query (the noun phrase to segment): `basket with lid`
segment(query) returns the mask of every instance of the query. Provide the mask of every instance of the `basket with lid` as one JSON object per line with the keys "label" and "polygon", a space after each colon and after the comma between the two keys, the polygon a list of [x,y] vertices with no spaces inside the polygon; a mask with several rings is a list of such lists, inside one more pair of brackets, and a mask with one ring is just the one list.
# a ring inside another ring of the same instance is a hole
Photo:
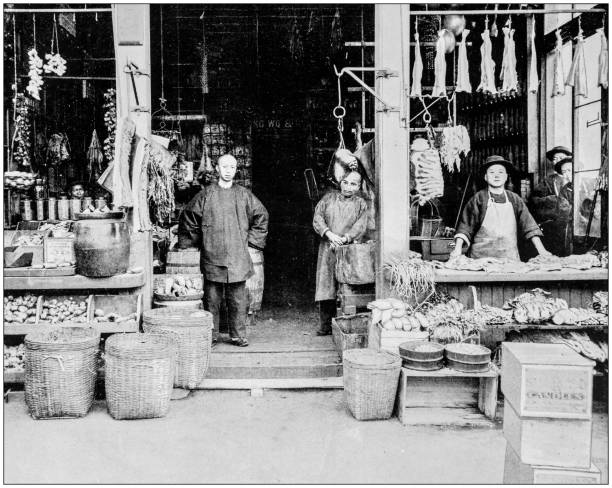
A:
{"label": "basket with lid", "polygon": [[136,333],[132,334],[114,334],[106,340],[105,357],[106,366],[105,373],[105,386],[108,411],[114,419],[137,419],[163,417],[168,413],[174,381],[177,348],[175,339],[166,335],[146,333]]}
{"label": "basket with lid", "polygon": [[444,347],[434,342],[424,341],[412,341],[403,343],[399,347],[399,352],[403,362],[403,366],[410,369],[425,371],[430,371],[442,369],[444,360]]}
{"label": "basket with lid", "polygon": [[87,414],[93,402],[99,350],[100,334],[94,328],[76,327],[59,327],[55,330],[38,331],[28,334],[25,338],[25,399],[31,416],[36,419],[83,417]]}
{"label": "basket with lid", "polygon": [[454,343],[445,345],[445,353],[449,367],[461,372],[473,373],[484,372],[488,371],[490,367],[491,357],[491,350],[481,345],[469,343]]}
{"label": "basket with lid", "polygon": [[343,352],[343,376],[345,400],[352,415],[358,420],[388,419],[392,414],[401,366],[401,358],[395,354],[385,351],[375,351],[371,349],[350,349]]}
{"label": "basket with lid", "polygon": [[212,340],[213,318],[210,312],[202,310],[160,308],[147,311],[143,314],[143,328],[145,332],[167,334],[175,340],[178,348],[177,365],[174,382],[174,386],[189,389],[195,389],[205,376],[209,364]]}

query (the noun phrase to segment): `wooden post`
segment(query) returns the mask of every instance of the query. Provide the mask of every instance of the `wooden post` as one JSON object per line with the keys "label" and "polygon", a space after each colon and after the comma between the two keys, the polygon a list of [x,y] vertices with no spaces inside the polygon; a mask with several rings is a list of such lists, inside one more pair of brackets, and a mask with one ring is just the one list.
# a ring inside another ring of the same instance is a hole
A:
{"label": "wooden post", "polygon": [[[115,54],[116,76],[116,92],[117,96],[116,109],[118,118],[129,116],[136,123],[136,133],[149,137],[151,132],[151,94],[150,29],[150,4],[112,4],[112,13]],[[144,232],[133,232],[131,238],[131,246],[130,267],[143,267],[145,275],[145,284],[140,291],[143,295],[143,307],[146,311],[151,308],[152,300],[153,253],[151,231]],[[124,71],[129,62],[133,63],[143,75],[135,75],[134,79],[138,100],[137,104],[131,77]],[[131,211],[128,219],[133,229],[133,215]]]}
{"label": "wooden post", "polygon": [[409,208],[409,160],[408,129],[402,126],[399,108],[406,104],[404,116],[409,120],[408,102],[402,100],[407,82],[404,78],[406,70],[402,69],[403,63],[409,63],[408,53],[402,53],[403,38],[401,30],[405,29],[404,36],[407,37],[408,22],[404,26],[401,20],[409,11],[409,5],[391,4],[375,4],[375,66],[379,69],[386,69],[394,72],[392,76],[381,76],[377,73],[375,89],[381,97],[392,109],[377,101],[375,146],[376,150],[376,172],[378,248],[376,293],[377,297],[388,295],[388,285],[385,281],[382,271],[382,266],[390,256],[404,254],[409,248],[410,213]]}

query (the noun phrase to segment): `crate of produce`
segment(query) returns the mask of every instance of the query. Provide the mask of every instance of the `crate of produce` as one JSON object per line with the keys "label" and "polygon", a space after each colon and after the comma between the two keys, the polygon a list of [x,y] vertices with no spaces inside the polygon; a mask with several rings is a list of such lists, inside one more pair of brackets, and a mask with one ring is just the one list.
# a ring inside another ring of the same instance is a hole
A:
{"label": "crate of produce", "polygon": [[199,300],[203,298],[203,274],[161,274],[154,277],[154,297],[156,301],[180,301]]}
{"label": "crate of produce", "polygon": [[114,334],[105,341],[105,392],[109,414],[115,419],[137,419],[162,417],[168,414],[175,375],[177,349],[176,342],[172,337],[159,334],[139,333],[135,334]]}
{"label": "crate of produce", "polygon": [[351,349],[343,352],[343,371],[344,397],[350,412],[358,420],[389,419],[392,413],[398,386],[398,381],[401,368],[401,357],[386,351],[375,351],[371,349]]}
{"label": "crate of produce", "polygon": [[535,484],[564,485],[601,484],[601,471],[593,464],[587,469],[564,468],[526,464],[521,462],[520,458],[511,446],[507,444],[506,451],[503,484],[508,485],[531,485]]}
{"label": "crate of produce", "polygon": [[538,344],[505,342],[502,346],[502,371],[501,388],[505,397],[521,417],[537,417],[591,419],[592,411],[593,369],[595,363],[583,357],[564,344]]}
{"label": "crate of produce", "polygon": [[3,364],[4,366],[5,384],[7,376],[11,376],[15,377],[19,375],[23,375],[25,372],[25,344],[22,343],[12,346],[4,344],[4,360]]}
{"label": "crate of produce", "polygon": [[134,332],[138,331],[142,312],[142,294],[136,294],[134,295],[93,295],[88,312],[88,322],[102,332],[107,330],[120,331],[129,331]]}
{"label": "crate of produce", "polygon": [[368,341],[368,347],[377,350],[385,350],[399,355],[399,346],[405,342],[416,341],[423,341],[428,339],[429,335],[429,331],[413,330],[408,331],[393,329],[386,329],[380,324],[369,324]]}
{"label": "crate of produce", "polygon": [[41,305],[39,311],[38,324],[58,325],[62,326],[71,325],[87,324],[89,317],[89,311],[92,299],[92,295],[51,295],[47,296],[43,295]]}
{"label": "crate of produce", "polygon": [[44,262],[44,239],[50,232],[19,230],[14,233],[11,242],[5,242],[4,253],[4,267],[11,268],[15,267],[42,266]]}
{"label": "crate of produce", "polygon": [[581,419],[521,417],[509,401],[505,398],[504,407],[503,432],[508,444],[512,446],[523,463],[535,465],[540,465],[586,469],[591,466],[591,445],[592,421]]}
{"label": "crate of produce", "polygon": [[4,325],[8,327],[15,325],[15,326],[27,324],[32,325],[37,324],[42,302],[42,296],[33,295],[28,293],[20,294],[12,293],[4,296]]}
{"label": "crate of produce", "polygon": [[213,319],[211,312],[200,310],[179,310],[166,308],[146,311],[143,317],[143,328],[146,332],[167,334],[176,341],[178,349],[177,364],[174,382],[175,387],[194,389],[200,384],[208,369],[212,344]]}
{"label": "crate of produce", "polygon": [[25,338],[25,399],[31,416],[36,419],[75,417],[81,417],[87,414],[93,402],[98,363],[100,336],[96,329],[85,327],[63,327],[52,331],[42,330],[28,334]]}
{"label": "crate of produce", "polygon": [[336,348],[340,354],[345,350],[350,349],[366,348],[368,345],[368,325],[371,320],[371,313],[358,313],[360,314],[338,316],[332,319],[332,330],[333,340]]}

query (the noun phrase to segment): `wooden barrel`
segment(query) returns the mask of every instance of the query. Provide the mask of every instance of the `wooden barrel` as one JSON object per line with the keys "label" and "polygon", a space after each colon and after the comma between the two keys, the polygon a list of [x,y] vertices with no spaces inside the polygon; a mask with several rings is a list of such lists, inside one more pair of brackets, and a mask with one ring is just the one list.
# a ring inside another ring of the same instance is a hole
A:
{"label": "wooden barrel", "polygon": [[249,313],[259,312],[261,309],[264,287],[264,256],[262,251],[250,247],[248,248],[254,269],[254,275],[247,280],[246,284],[249,300]]}

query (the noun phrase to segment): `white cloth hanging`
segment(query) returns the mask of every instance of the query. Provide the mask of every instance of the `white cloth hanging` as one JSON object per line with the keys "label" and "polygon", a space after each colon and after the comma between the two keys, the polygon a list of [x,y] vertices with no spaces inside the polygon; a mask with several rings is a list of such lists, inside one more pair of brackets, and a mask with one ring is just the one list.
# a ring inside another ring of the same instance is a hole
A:
{"label": "white cloth hanging", "polygon": [[601,42],[601,49],[599,57],[598,78],[598,85],[605,89],[608,89],[609,78],[608,55],[608,43],[604,32],[604,28],[600,28],[596,30],[600,34]]}
{"label": "white cloth hanging", "polygon": [[575,95],[586,97],[588,96],[586,67],[584,51],[584,43],[585,43],[582,31],[580,28],[577,38],[577,43],[572,63],[565,84],[574,87]]}
{"label": "white cloth hanging", "polygon": [[412,83],[410,95],[412,97],[418,97],[422,96],[422,85],[423,63],[421,55],[420,46],[419,35],[417,31],[414,35],[415,41],[415,58],[413,66],[412,77]]}
{"label": "white cloth hanging", "polygon": [[471,93],[472,89],[469,76],[469,65],[467,55],[466,39],[470,32],[467,28],[462,31],[462,38],[460,42],[458,54],[458,64],[457,81],[456,92],[464,92]]}
{"label": "white cloth hanging", "polygon": [[554,56],[553,85],[552,96],[561,96],[565,94],[565,84],[564,86],[565,76],[562,55],[562,50],[563,42],[559,30],[555,31],[556,39],[556,43],[554,51]]}
{"label": "white cloth hanging", "polygon": [[535,40],[535,18],[532,23],[531,42],[531,58],[530,62],[529,85],[529,92],[533,93],[537,93],[539,85],[539,82],[537,68],[537,56]]}
{"label": "white cloth hanging", "polygon": [[516,70],[516,59],[514,35],[515,30],[510,27],[510,23],[502,28],[504,35],[504,50],[500,75],[502,82],[502,86],[501,91],[506,93],[518,90],[518,80]]}
{"label": "white cloth hanging", "polygon": [[435,75],[434,88],[433,86],[432,96],[436,97],[441,96],[446,96],[446,65],[445,42],[443,34],[445,30],[440,30],[438,33],[438,40],[436,46],[436,55],[434,63]]}
{"label": "white cloth hanging", "polygon": [[495,63],[492,58],[492,47],[489,30],[486,28],[481,35],[483,40],[480,50],[481,52],[481,80],[477,90],[486,93],[494,94],[497,93],[494,76],[495,70]]}

